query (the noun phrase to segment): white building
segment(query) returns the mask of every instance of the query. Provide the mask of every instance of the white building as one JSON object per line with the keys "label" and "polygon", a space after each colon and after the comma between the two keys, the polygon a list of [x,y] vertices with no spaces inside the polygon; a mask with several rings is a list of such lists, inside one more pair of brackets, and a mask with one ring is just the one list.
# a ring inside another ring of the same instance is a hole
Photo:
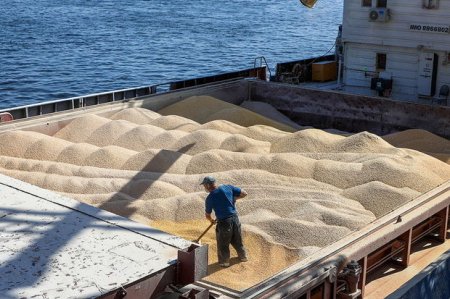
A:
{"label": "white building", "polygon": [[438,102],[446,96],[439,95],[440,91],[444,93],[445,85],[450,86],[450,0],[344,0],[344,10],[342,30],[343,54],[344,63],[342,80],[346,91],[368,95],[378,95],[400,100],[428,103]]}

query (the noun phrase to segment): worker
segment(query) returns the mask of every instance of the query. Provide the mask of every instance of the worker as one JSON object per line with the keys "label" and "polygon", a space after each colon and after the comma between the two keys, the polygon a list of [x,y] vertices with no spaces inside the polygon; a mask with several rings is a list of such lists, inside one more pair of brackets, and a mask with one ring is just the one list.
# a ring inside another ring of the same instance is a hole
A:
{"label": "worker", "polygon": [[[235,206],[236,200],[247,196],[247,192],[240,188],[230,185],[221,185],[217,186],[215,178],[211,176],[206,176],[200,184],[204,186],[205,191],[209,193],[205,201],[205,217],[212,223],[216,223],[216,234],[218,258],[219,265],[222,267],[229,267],[230,252],[229,245],[231,244],[237,252],[239,260],[242,262],[247,262],[247,254],[242,241],[241,226]],[[212,218],[211,214],[214,209],[216,219]]]}

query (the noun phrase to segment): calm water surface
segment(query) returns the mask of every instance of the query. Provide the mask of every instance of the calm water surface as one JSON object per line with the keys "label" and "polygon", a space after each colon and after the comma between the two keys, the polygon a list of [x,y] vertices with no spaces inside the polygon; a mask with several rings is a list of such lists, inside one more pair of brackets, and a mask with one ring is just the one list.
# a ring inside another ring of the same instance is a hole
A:
{"label": "calm water surface", "polygon": [[225,1],[198,0],[190,1],[168,0],[124,0],[3,0],[0,9],[0,109],[10,107],[104,91],[155,84],[204,76],[253,67],[255,57],[264,56],[272,70],[280,62],[285,62],[324,54],[333,46],[339,25],[342,21],[343,0],[321,0],[312,11],[300,5],[298,1],[241,0]]}

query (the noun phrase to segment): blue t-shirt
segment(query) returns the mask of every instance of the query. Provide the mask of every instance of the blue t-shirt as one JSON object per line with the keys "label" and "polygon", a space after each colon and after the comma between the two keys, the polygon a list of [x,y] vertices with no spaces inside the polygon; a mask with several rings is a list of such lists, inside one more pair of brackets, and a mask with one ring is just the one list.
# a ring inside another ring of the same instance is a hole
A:
{"label": "blue t-shirt", "polygon": [[210,192],[205,201],[205,212],[209,214],[214,210],[217,219],[224,219],[237,213],[235,206],[235,198],[241,194],[241,189],[237,187],[230,185],[219,185],[214,191]]}

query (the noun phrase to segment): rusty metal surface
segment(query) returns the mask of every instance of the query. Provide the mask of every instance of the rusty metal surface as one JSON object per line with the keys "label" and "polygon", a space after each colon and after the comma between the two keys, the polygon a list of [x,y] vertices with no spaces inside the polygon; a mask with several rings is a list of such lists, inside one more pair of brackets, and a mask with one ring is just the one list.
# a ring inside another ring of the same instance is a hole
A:
{"label": "rusty metal surface", "polygon": [[318,128],[331,128],[351,132],[368,131],[380,135],[384,135],[389,133],[412,128],[418,128],[426,130],[438,135],[450,138],[450,107],[426,105],[408,102],[404,102],[387,99],[350,94],[334,91],[327,91],[304,88],[292,85],[259,81],[251,82],[250,95],[252,100],[266,102],[270,104],[299,124],[311,126]]}
{"label": "rusty metal surface", "polygon": [[189,284],[201,279],[207,275],[208,267],[208,245],[201,246],[193,243],[190,247],[185,250],[178,250],[178,283],[184,285]]}
{"label": "rusty metal surface", "polygon": [[59,196],[54,193],[5,176],[0,175],[0,290],[1,298],[88,298],[101,296],[121,287],[158,273],[174,266],[178,250],[192,243],[148,227],[144,227],[127,219],[79,202]]}
{"label": "rusty metal surface", "polygon": [[172,265],[174,266],[169,267],[158,273],[150,275],[137,281],[130,283],[110,292],[110,293],[100,296],[99,299],[119,299],[123,298],[128,299],[139,299],[146,298],[150,299],[157,298],[166,290],[167,285],[174,283],[176,276],[176,265]]}

